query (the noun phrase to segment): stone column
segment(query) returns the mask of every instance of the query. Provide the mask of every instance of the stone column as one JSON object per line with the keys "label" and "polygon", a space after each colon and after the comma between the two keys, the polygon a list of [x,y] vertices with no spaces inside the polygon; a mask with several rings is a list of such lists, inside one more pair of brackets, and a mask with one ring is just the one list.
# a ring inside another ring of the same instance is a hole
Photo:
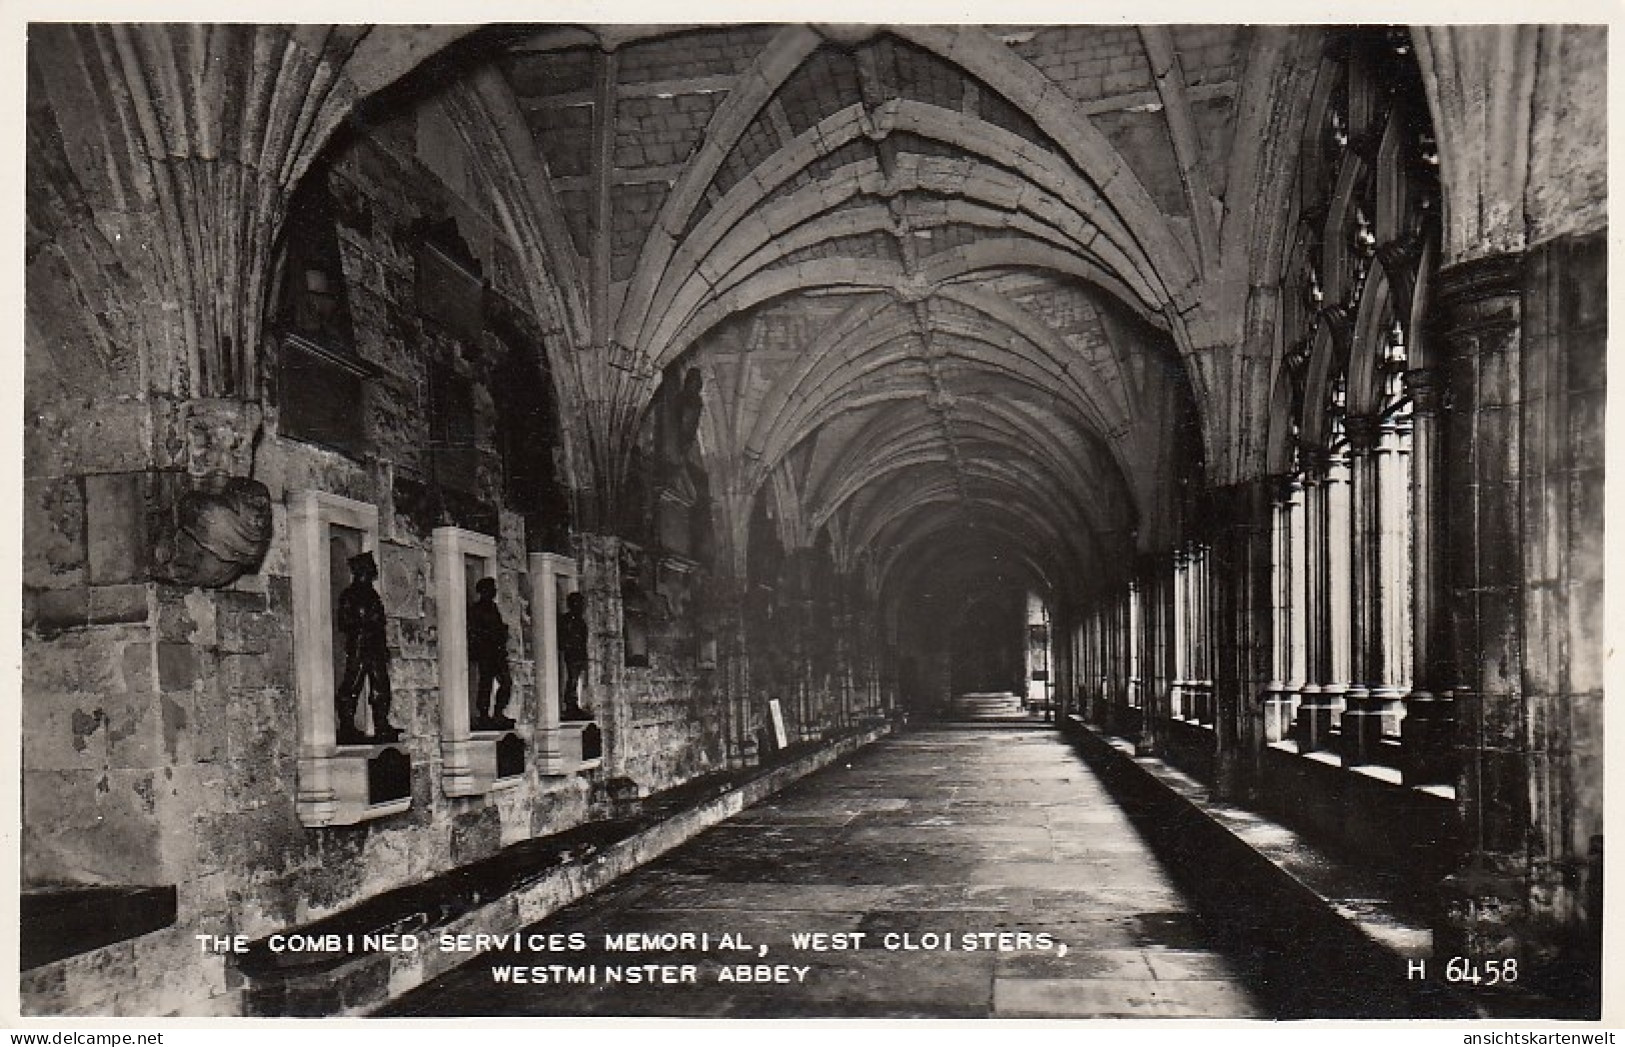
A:
{"label": "stone column", "polygon": [[1414,500],[1412,480],[1410,435],[1413,427],[1410,415],[1394,413],[1383,419],[1377,451],[1376,471],[1379,484],[1377,571],[1381,600],[1376,623],[1380,633],[1379,676],[1373,687],[1372,701],[1382,720],[1383,762],[1395,766],[1403,763],[1400,751],[1393,742],[1402,721],[1404,700],[1413,685],[1414,641],[1412,541],[1410,535]]}
{"label": "stone column", "polygon": [[809,549],[796,549],[787,556],[786,577],[788,592],[784,604],[792,620],[791,643],[791,675],[794,694],[780,696],[795,710],[793,722],[790,726],[791,743],[804,742],[816,736],[819,722],[823,717],[825,696],[817,692],[814,686],[813,630],[814,611],[812,595],[813,552]]}
{"label": "stone column", "polygon": [[1113,641],[1110,655],[1117,666],[1112,678],[1115,715],[1114,732],[1125,735],[1138,730],[1130,702],[1138,699],[1131,696],[1132,690],[1138,685],[1135,676],[1135,632],[1134,628],[1136,591],[1131,581],[1127,587],[1120,591],[1114,603]]}
{"label": "stone column", "polygon": [[840,691],[838,702],[839,725],[843,730],[856,724],[864,718],[872,688],[870,683],[875,655],[882,645],[879,634],[863,626],[864,616],[851,579],[840,573],[834,612],[839,626],[833,652]]}
{"label": "stone column", "polygon": [[1190,684],[1194,699],[1194,715],[1198,722],[1211,727],[1213,722],[1212,697],[1212,647],[1210,631],[1211,609],[1209,603],[1211,593],[1209,569],[1211,553],[1210,548],[1199,543],[1193,546],[1189,557],[1192,670]]}
{"label": "stone column", "polygon": [[1310,612],[1311,603],[1307,591],[1309,548],[1305,506],[1305,489],[1301,475],[1292,477],[1289,495],[1287,525],[1292,575],[1289,581],[1292,591],[1291,603],[1292,611],[1288,625],[1291,650],[1291,674],[1286,681],[1295,715],[1300,694],[1308,682],[1309,646],[1312,623]]}
{"label": "stone column", "polygon": [[1349,441],[1350,568],[1349,675],[1339,738],[1341,758],[1346,766],[1376,763],[1381,737],[1381,713],[1372,703],[1372,686],[1381,682],[1382,638],[1380,619],[1382,596],[1380,580],[1380,503],[1376,449],[1380,438],[1381,418],[1373,414],[1346,417],[1345,426]]}
{"label": "stone column", "polygon": [[1138,722],[1135,742],[1137,754],[1149,754],[1157,752],[1157,728],[1151,682],[1151,665],[1154,655],[1150,638],[1149,615],[1151,602],[1148,572],[1138,572],[1130,588],[1130,640],[1132,651],[1130,686],[1134,688],[1138,704]]}
{"label": "stone column", "polygon": [[1205,556],[1208,664],[1216,762],[1213,786],[1216,797],[1242,798],[1248,792],[1252,755],[1261,744],[1264,732],[1259,697],[1267,686],[1271,664],[1270,620],[1271,582],[1270,566],[1271,516],[1270,481],[1257,479],[1220,489],[1214,499],[1218,524],[1212,546]]}
{"label": "stone column", "polygon": [[1115,595],[1102,604],[1097,659],[1100,674],[1101,702],[1106,729],[1115,731],[1120,718],[1119,706],[1123,699],[1121,681],[1125,665],[1121,635],[1121,595]]}
{"label": "stone column", "polygon": [[1536,938],[1535,951],[1554,953],[1551,974],[1560,991],[1583,993],[1584,978],[1565,975],[1565,964],[1594,972],[1601,970],[1604,699],[1603,665],[1609,642],[1604,632],[1605,430],[1607,347],[1607,233],[1558,240],[1529,250],[1524,294],[1521,461],[1523,598],[1521,609],[1524,657],[1522,691],[1534,828],[1529,855],[1530,937]]}
{"label": "stone column", "polygon": [[1330,743],[1333,709],[1326,685],[1331,679],[1330,657],[1331,647],[1330,636],[1328,522],[1328,457],[1323,451],[1307,450],[1305,454],[1304,511],[1305,530],[1304,569],[1306,667],[1294,737],[1303,753],[1325,749]]}
{"label": "stone column", "polygon": [[1185,549],[1181,548],[1174,553],[1172,590],[1173,608],[1173,664],[1170,697],[1171,714],[1182,718],[1186,715],[1188,698],[1189,632],[1188,561]]}
{"label": "stone column", "polygon": [[1164,603],[1169,593],[1161,557],[1146,557],[1142,570],[1142,590],[1144,601],[1143,621],[1145,625],[1145,638],[1142,650],[1143,708],[1154,749],[1160,749],[1168,715],[1168,679],[1165,666],[1167,638],[1167,616]]}
{"label": "stone column", "polygon": [[1442,471],[1442,390],[1438,368],[1427,367],[1408,370],[1404,377],[1413,412],[1411,527],[1412,571],[1412,631],[1413,687],[1405,700],[1405,715],[1401,725],[1404,780],[1412,785],[1454,784],[1457,765],[1452,744],[1454,671],[1450,666],[1449,621],[1445,581],[1442,575],[1444,531],[1441,526],[1444,509],[1440,496],[1444,486]]}
{"label": "stone column", "polygon": [[[1275,624],[1272,564],[1274,480],[1265,477],[1243,486],[1245,514],[1242,535],[1246,552],[1241,575],[1243,603],[1239,609],[1237,655],[1238,742],[1245,758],[1244,768],[1255,771],[1268,738],[1261,699],[1271,678],[1272,656],[1272,630]],[[1250,791],[1256,776],[1242,784]]]}
{"label": "stone column", "polygon": [[1092,615],[1091,648],[1091,685],[1094,689],[1094,700],[1092,704],[1092,722],[1106,730],[1110,730],[1113,714],[1112,658],[1110,654],[1113,631],[1112,602],[1107,598],[1098,603]]}
{"label": "stone column", "polygon": [[1499,253],[1449,267],[1436,275],[1433,344],[1445,372],[1448,394],[1444,416],[1443,525],[1449,540],[1443,570],[1451,649],[1445,662],[1434,661],[1430,676],[1448,668],[1456,715],[1454,745],[1461,766],[1455,783],[1463,824],[1464,865],[1441,886],[1446,921],[1438,937],[1440,947],[1496,956],[1518,941],[1528,902],[1531,770],[1523,736],[1519,680],[1522,674],[1520,546],[1517,411],[1523,314],[1524,256]]}
{"label": "stone column", "polygon": [[1176,589],[1175,578],[1171,563],[1164,556],[1160,561],[1157,576],[1156,600],[1158,617],[1156,674],[1158,681],[1158,695],[1157,714],[1160,719],[1166,720],[1173,715],[1173,691],[1177,678],[1175,663],[1177,617],[1175,603]]}
{"label": "stone column", "polygon": [[1453,649],[1446,663],[1434,663],[1429,675],[1438,683],[1437,673],[1447,666],[1457,674],[1452,686],[1458,718],[1456,745],[1465,758],[1459,783],[1469,851],[1508,854],[1524,849],[1528,822],[1527,769],[1519,736],[1518,678],[1521,673],[1521,648],[1517,619],[1520,583],[1517,400],[1523,256],[1493,255],[1444,269],[1436,276],[1433,344],[1443,363],[1450,392],[1445,418],[1444,531],[1451,537],[1443,573]]}
{"label": "stone column", "polygon": [[750,660],[745,624],[746,601],[746,582],[731,574],[717,579],[718,604],[717,611],[718,680],[726,722],[724,729],[725,763],[732,770],[752,765],[756,758],[756,744],[750,728]]}
{"label": "stone column", "polygon": [[1326,599],[1328,642],[1327,678],[1323,685],[1323,699],[1334,723],[1341,724],[1341,715],[1346,706],[1346,696],[1352,680],[1352,520],[1348,460],[1345,454],[1332,453],[1327,473],[1326,494]]}
{"label": "stone column", "polygon": [[1106,654],[1109,632],[1109,606],[1101,602],[1089,614],[1086,664],[1087,682],[1090,690],[1089,719],[1093,724],[1103,727],[1109,722],[1110,710],[1109,664]]}
{"label": "stone column", "polygon": [[1159,690],[1158,668],[1159,640],[1159,581],[1153,557],[1142,557],[1137,575],[1139,601],[1138,659],[1139,693],[1142,723],[1141,733],[1148,751],[1157,751],[1162,731],[1159,714],[1166,698]]}
{"label": "stone column", "polygon": [[1283,740],[1290,734],[1295,702],[1295,688],[1302,686],[1301,653],[1295,641],[1296,629],[1302,619],[1301,599],[1295,597],[1301,578],[1302,566],[1294,552],[1296,530],[1301,529],[1302,489],[1294,476],[1273,479],[1276,492],[1273,507],[1274,520],[1269,575],[1273,587],[1271,621],[1273,648],[1271,679],[1264,693],[1263,741],[1267,744]]}
{"label": "stone column", "polygon": [[1450,398],[1445,417],[1449,549],[1444,569],[1455,675],[1456,737],[1462,761],[1457,797],[1466,828],[1464,868],[1447,880],[1444,946],[1494,955],[1516,950],[1532,968],[1531,982],[1547,992],[1584,997],[1594,990],[1600,945],[1602,669],[1603,412],[1606,328],[1606,253],[1601,233],[1547,243],[1524,254],[1490,255],[1440,272],[1436,340],[1447,368]]}

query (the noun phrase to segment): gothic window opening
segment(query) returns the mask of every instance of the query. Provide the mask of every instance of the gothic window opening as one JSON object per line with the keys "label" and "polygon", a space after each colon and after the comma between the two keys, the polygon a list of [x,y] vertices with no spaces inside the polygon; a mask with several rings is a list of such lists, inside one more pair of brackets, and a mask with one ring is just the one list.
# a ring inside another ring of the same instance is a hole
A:
{"label": "gothic window opening", "polygon": [[1307,138],[1299,178],[1299,233],[1287,270],[1285,386],[1290,468],[1276,501],[1274,526],[1275,668],[1265,733],[1275,742],[1290,734],[1302,752],[1332,752],[1345,766],[1375,768],[1395,777],[1403,763],[1404,704],[1414,683],[1415,562],[1412,522],[1426,500],[1412,463],[1415,423],[1411,397],[1410,327],[1422,304],[1413,299],[1433,255],[1423,249],[1436,224],[1436,159],[1406,34],[1399,30],[1350,32],[1322,66],[1318,122]]}

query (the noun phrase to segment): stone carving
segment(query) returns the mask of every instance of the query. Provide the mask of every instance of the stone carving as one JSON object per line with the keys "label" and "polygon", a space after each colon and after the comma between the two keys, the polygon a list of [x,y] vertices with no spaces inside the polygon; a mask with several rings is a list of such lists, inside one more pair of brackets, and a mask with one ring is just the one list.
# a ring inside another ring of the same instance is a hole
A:
{"label": "stone carving", "polygon": [[261,433],[261,410],[257,404],[232,400],[204,399],[186,403],[182,425],[184,464],[189,474],[195,478],[214,476],[243,476],[252,474],[256,447]]}
{"label": "stone carving", "polygon": [[175,509],[176,524],[171,536],[159,544],[159,579],[178,584],[217,588],[226,586],[259,567],[269,546],[272,530],[271,495],[262,483],[241,476],[204,480],[202,486],[182,494]]}
{"label": "stone carving", "polygon": [[173,503],[172,526],[159,538],[155,552],[155,575],[160,581],[215,588],[229,585],[261,565],[272,535],[272,503],[266,485],[251,478],[255,448],[260,434],[260,412],[257,405],[230,401],[203,400],[187,405],[183,426],[186,474]]}
{"label": "stone carving", "polygon": [[496,581],[488,577],[479,580],[476,585],[477,601],[469,607],[467,623],[469,657],[476,671],[476,687],[470,705],[472,730],[507,730],[515,726],[515,721],[505,711],[512,692],[512,685],[507,646],[508,628],[495,601]]}
{"label": "stone carving", "polygon": [[566,609],[558,618],[557,624],[559,655],[565,671],[565,680],[561,703],[561,720],[574,721],[591,719],[591,714],[580,705],[579,690],[586,677],[588,664],[588,630],[585,618],[585,601],[581,592],[570,592],[566,598]]}
{"label": "stone carving", "polygon": [[[344,638],[345,672],[336,694],[337,744],[353,745],[397,741],[402,733],[389,722],[389,713],[392,702],[385,611],[381,598],[373,586],[379,570],[371,552],[364,552],[348,559],[353,581],[341,593],[336,612],[337,625]],[[372,714],[373,731],[370,737],[360,731],[355,722],[355,716],[364,687]]]}
{"label": "stone carving", "polygon": [[704,492],[707,479],[698,438],[704,407],[704,380],[702,372],[696,367],[685,373],[680,387],[673,388],[668,384],[664,387],[663,431],[658,442],[667,489],[675,493],[684,504],[692,505]]}

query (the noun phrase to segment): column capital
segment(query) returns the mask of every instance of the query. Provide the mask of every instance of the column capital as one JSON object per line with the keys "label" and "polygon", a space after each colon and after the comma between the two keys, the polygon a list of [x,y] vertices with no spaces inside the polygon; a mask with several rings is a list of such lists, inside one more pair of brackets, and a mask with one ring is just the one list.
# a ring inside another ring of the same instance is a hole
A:
{"label": "column capital", "polygon": [[1406,370],[1403,374],[1404,386],[1413,403],[1413,410],[1417,415],[1434,416],[1441,410],[1444,389],[1442,376],[1436,367],[1419,367]]}
{"label": "column capital", "polygon": [[1519,319],[1518,311],[1524,279],[1525,254],[1521,251],[1486,255],[1442,268],[1433,276],[1430,293],[1434,306],[1434,323],[1441,334],[1462,333],[1475,329],[1517,326]]}
{"label": "column capital", "polygon": [[1351,454],[1362,455],[1370,453],[1377,445],[1381,435],[1382,419],[1380,414],[1348,415],[1344,420],[1344,428],[1349,440]]}

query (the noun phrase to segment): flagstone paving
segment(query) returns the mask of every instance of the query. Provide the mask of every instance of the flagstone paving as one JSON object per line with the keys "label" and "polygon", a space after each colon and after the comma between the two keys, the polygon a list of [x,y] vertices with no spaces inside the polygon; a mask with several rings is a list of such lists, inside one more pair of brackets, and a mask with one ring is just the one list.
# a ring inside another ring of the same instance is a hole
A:
{"label": "flagstone paving", "polygon": [[[532,928],[526,933],[580,935],[578,951],[488,953],[397,1000],[385,1013],[397,1016],[974,1017],[1266,1017],[1237,960],[1218,951],[1207,929],[1097,778],[1053,730],[1035,724],[950,724],[891,737],[783,791]],[[628,932],[650,935],[710,934],[709,949],[612,951],[605,937]],[[796,947],[792,936],[817,932],[858,936],[827,952]],[[531,968],[526,985],[496,980],[516,967]],[[613,973],[673,983],[610,984]],[[591,984],[555,984],[572,975]]]}

